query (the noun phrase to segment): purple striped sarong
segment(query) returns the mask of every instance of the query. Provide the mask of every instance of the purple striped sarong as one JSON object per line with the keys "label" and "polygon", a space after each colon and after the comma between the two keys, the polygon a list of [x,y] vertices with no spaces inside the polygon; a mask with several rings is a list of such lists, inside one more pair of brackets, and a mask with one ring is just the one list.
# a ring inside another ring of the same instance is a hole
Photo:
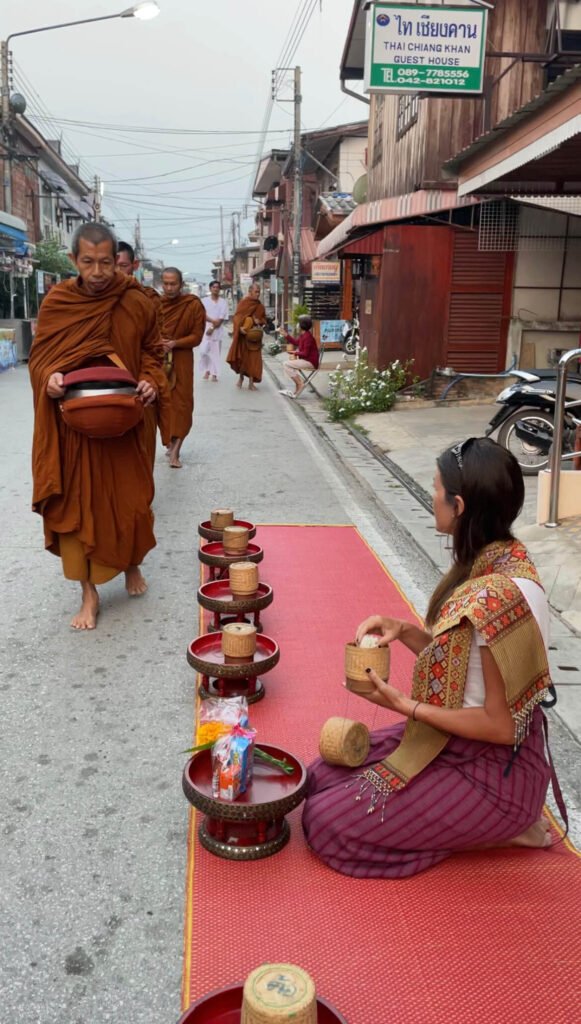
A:
{"label": "purple striped sarong", "polygon": [[[452,737],[437,758],[406,786],[387,799],[382,820],[381,799],[374,813],[369,814],[370,790],[366,790],[358,802],[359,779],[347,788],[346,784],[363,770],[331,766],[318,758],[309,769],[309,783],[303,814],[303,827],[309,847],[331,868],[353,877],[396,878],[411,876],[440,862],[455,852],[486,844],[500,844],[519,835],[540,819],[550,777],[550,769],[545,756],[542,726],[543,712],[537,707],[533,716],[529,735],[521,745],[506,778],[504,773],[512,758],[512,747],[478,742]],[[364,766],[372,765],[383,759],[397,747],[405,727],[403,723],[372,733],[370,752]]]}

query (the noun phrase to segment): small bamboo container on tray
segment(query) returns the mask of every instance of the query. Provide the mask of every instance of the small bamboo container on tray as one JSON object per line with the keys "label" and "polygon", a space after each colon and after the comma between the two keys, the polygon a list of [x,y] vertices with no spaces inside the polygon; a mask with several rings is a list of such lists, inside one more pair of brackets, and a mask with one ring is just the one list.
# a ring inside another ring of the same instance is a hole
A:
{"label": "small bamboo container on tray", "polygon": [[230,525],[224,528],[222,541],[224,552],[228,555],[244,555],[247,551],[249,540],[249,531],[247,527]]}
{"label": "small bamboo container on tray", "polygon": [[229,566],[229,576],[230,590],[235,597],[252,597],[256,594],[259,584],[259,572],[257,564],[250,562],[234,563]]}
{"label": "small bamboo container on tray", "polygon": [[369,729],[362,723],[339,717],[332,717],[325,722],[320,735],[319,744],[320,754],[325,763],[353,768],[362,765],[366,759],[369,752],[370,742]]}
{"label": "small bamboo container on tray", "polygon": [[249,975],[244,985],[241,1024],[317,1024],[317,1000],[314,982],[308,973],[296,965],[280,963],[262,965]]}
{"label": "small bamboo container on tray", "polygon": [[230,509],[216,509],[211,512],[210,521],[212,529],[218,530],[222,530],[226,527],[232,525],[234,521],[234,512]]}
{"label": "small bamboo container on tray", "polygon": [[256,651],[257,628],[249,623],[234,622],[223,626],[221,644],[222,652],[227,663],[237,663],[252,662]]}
{"label": "small bamboo container on tray", "polygon": [[377,634],[368,634],[363,638],[365,642],[359,645],[354,642],[347,643],[345,647],[345,676],[347,689],[354,693],[364,695],[373,693],[375,689],[367,674],[366,669],[371,668],[379,675],[382,680],[387,681],[390,667],[390,651],[389,646],[378,647],[377,644],[380,638]]}

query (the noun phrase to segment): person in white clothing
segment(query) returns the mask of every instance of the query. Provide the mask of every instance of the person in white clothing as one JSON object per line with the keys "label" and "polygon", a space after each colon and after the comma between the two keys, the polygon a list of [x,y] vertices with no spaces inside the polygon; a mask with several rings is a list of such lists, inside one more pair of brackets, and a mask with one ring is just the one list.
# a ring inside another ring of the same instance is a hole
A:
{"label": "person in white clothing", "polygon": [[206,330],[200,346],[199,370],[203,373],[203,379],[217,382],[219,377],[221,357],[221,347],[224,331],[224,324],[228,317],[228,307],[225,299],[220,296],[221,286],[219,281],[213,281],[210,286],[210,293],[202,301],[206,311]]}

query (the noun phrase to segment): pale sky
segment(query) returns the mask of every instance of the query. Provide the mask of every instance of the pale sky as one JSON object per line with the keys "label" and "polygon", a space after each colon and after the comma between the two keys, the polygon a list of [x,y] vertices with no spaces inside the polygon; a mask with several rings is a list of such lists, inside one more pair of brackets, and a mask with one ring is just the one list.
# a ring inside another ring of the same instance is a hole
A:
{"label": "pale sky", "polygon": [[[81,157],[85,178],[98,172],[105,183],[104,214],[115,223],[118,236],[132,241],[134,220],[140,214],[146,253],[207,279],[212,258],[220,254],[219,205],[223,204],[228,232],[233,210],[241,210],[248,197],[270,85],[271,71],[281,55],[297,10],[311,8],[316,0],[158,0],[162,13],[152,22],[122,19],[17,38],[11,43],[16,73],[15,89],[27,95],[29,116],[46,136],[62,137],[69,150]],[[340,93],[338,68],[353,5],[352,0],[319,0],[293,62],[303,67],[303,127],[310,130],[367,117],[367,106]],[[29,0],[25,3],[4,4],[0,19],[0,36],[65,21],[115,13],[131,5],[131,0]],[[273,108],[269,129],[284,129],[268,136],[264,149],[287,146],[292,125],[292,104],[282,103]],[[224,135],[161,134],[167,128],[220,132]],[[56,119],[52,124],[33,117],[41,105]],[[111,126],[151,128],[156,134],[113,130]],[[288,87],[280,95],[292,95]]]}

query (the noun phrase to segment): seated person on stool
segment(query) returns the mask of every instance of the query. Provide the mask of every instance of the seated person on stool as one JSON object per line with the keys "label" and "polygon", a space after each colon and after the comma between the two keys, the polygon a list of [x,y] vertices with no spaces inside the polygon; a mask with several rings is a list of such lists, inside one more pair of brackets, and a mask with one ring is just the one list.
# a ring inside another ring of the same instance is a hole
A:
{"label": "seated person on stool", "polygon": [[318,369],[320,358],[319,350],[315,338],[311,332],[312,322],[311,318],[307,316],[301,316],[298,323],[301,333],[296,340],[286,331],[282,332],[287,342],[293,344],[297,347],[294,353],[283,365],[285,374],[295,383],[295,392],[282,392],[290,397],[297,398],[305,387],[305,382],[299,371],[300,369],[311,371]]}

